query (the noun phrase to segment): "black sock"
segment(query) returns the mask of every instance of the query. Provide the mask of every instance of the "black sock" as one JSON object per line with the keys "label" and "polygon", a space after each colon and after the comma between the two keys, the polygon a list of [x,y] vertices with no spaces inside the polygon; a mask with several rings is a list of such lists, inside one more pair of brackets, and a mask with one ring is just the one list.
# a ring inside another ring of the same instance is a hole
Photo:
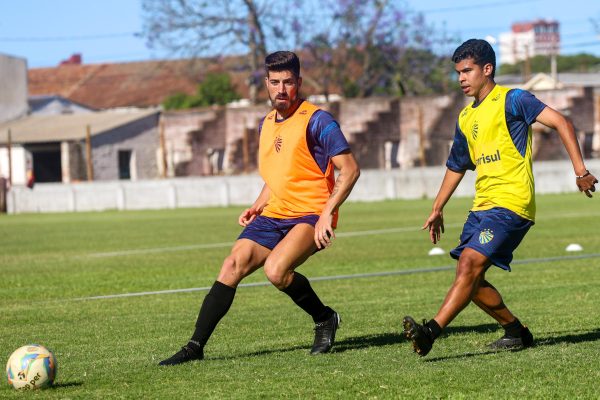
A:
{"label": "black sock", "polygon": [[189,342],[196,344],[199,348],[203,348],[220,320],[228,311],[233,301],[235,295],[236,289],[226,285],[216,280],[209,292],[204,299],[198,317],[195,330]]}
{"label": "black sock", "polygon": [[432,319],[426,323],[426,325],[429,329],[432,335],[433,340],[437,339],[440,335],[442,331],[442,329],[437,322],[433,319]]}
{"label": "black sock", "polygon": [[518,338],[519,337],[521,337],[521,332],[523,328],[523,326],[517,317],[514,321],[508,324],[501,326],[505,329],[506,336]]}
{"label": "black sock", "polygon": [[291,283],[287,288],[281,290],[285,293],[300,307],[312,317],[315,323],[322,322],[330,318],[333,314],[333,310],[322,303],[317,295],[312,288],[307,278],[299,273],[295,271]]}

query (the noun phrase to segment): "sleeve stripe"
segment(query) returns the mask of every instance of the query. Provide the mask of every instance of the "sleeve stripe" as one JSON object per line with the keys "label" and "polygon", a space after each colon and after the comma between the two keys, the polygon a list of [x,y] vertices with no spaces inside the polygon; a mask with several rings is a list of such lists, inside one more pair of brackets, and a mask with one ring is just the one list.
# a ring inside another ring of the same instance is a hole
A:
{"label": "sleeve stripe", "polygon": [[339,128],[338,124],[334,121],[333,121],[322,130],[320,136],[319,135],[319,140],[322,141],[324,136],[331,131],[337,128]]}

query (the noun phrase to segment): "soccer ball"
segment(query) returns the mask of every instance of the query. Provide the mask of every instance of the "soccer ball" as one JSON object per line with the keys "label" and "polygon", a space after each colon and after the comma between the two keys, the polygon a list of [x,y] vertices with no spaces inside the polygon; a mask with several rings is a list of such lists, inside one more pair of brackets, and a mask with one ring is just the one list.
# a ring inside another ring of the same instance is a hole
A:
{"label": "soccer ball", "polygon": [[42,389],[52,385],[56,375],[57,364],[53,353],[43,346],[35,344],[30,344],[19,348],[13,352],[8,361],[6,367],[8,383],[18,390],[25,390]]}

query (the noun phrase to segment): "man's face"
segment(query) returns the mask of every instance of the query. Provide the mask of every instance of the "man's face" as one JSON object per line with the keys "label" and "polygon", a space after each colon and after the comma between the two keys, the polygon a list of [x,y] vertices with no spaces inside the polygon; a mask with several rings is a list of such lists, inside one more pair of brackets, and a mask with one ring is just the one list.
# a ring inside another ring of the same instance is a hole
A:
{"label": "man's face", "polygon": [[297,77],[290,71],[271,71],[265,79],[266,85],[272,105],[280,114],[286,114],[287,111],[294,106],[298,98],[298,94],[302,81],[302,77]]}
{"label": "man's face", "polygon": [[455,64],[455,69],[458,75],[458,81],[464,94],[473,97],[478,97],[481,90],[488,82],[491,78],[491,74],[493,70],[492,64],[486,64],[482,67],[476,64],[475,63],[473,58],[468,58],[462,60]]}

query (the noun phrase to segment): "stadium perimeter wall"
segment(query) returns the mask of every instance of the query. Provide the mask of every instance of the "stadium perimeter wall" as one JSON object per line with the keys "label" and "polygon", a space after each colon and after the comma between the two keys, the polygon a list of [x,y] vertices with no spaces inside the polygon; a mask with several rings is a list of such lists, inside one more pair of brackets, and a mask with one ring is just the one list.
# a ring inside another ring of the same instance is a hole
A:
{"label": "stadium perimeter wall", "polygon": [[[258,175],[241,175],[239,176],[222,176],[195,178],[190,177],[159,180],[120,181],[62,184],[38,184],[32,190],[22,186],[15,186],[7,193],[7,213],[60,212],[119,210],[166,209],[194,207],[228,206],[233,205],[248,206],[256,199],[262,187],[262,181]],[[381,170],[363,170],[361,176],[347,201],[374,201],[398,199],[434,198],[445,172],[445,167],[439,166],[385,171]],[[537,193],[563,193],[576,191],[572,166],[569,161],[546,161],[534,163],[534,171]],[[455,196],[473,196],[474,190],[475,173],[469,171],[456,191]],[[600,175],[600,159],[586,161],[586,167]]]}

